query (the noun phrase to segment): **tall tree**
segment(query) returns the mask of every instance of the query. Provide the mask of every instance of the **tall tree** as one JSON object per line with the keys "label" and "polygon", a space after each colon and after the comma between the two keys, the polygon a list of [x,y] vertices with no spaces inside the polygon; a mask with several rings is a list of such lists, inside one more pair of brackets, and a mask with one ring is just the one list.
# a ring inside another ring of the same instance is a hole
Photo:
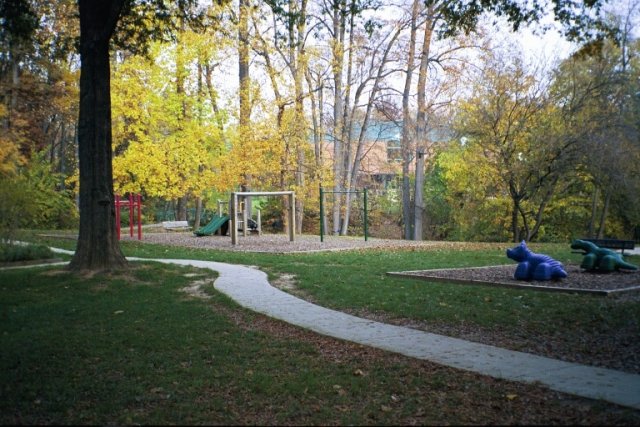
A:
{"label": "tall tree", "polygon": [[[214,165],[223,149],[223,133],[219,127],[219,119],[222,112],[215,113],[205,102],[200,73],[187,73],[183,70],[197,68],[216,49],[210,42],[210,34],[197,34],[187,30],[180,35],[182,45],[180,49],[173,43],[152,43],[148,56],[131,56],[126,60],[113,66],[112,94],[113,128],[115,141],[114,184],[119,192],[140,192],[149,197],[161,197],[165,199],[179,199],[189,195],[200,196],[204,190],[213,186]],[[182,68],[183,74],[179,80],[176,75]],[[182,66],[176,67],[177,62],[182,62]]]}
{"label": "tall tree", "polygon": [[637,40],[617,47],[609,41],[604,42],[593,56],[585,56],[579,53],[565,61],[558,70],[554,87],[563,112],[571,120],[565,120],[570,132],[581,136],[581,169],[591,183],[592,199],[591,207],[592,213],[586,230],[590,235],[600,237],[611,234],[621,234],[622,230],[612,227],[610,212],[617,211],[616,217],[625,219],[627,227],[632,228],[638,220],[637,211],[637,198],[628,196],[637,193],[640,182],[640,175],[637,171],[637,163],[639,154],[638,137],[640,130],[638,115],[638,73],[637,61],[631,61],[625,66],[627,56],[632,57],[637,55],[640,44]]}
{"label": "tall tree", "polygon": [[345,122],[346,127],[350,130],[345,137],[346,145],[345,180],[346,196],[342,223],[341,234],[346,235],[349,226],[352,202],[362,163],[367,147],[370,124],[377,106],[377,100],[383,90],[383,83],[386,77],[396,71],[392,65],[391,53],[395,47],[399,37],[406,27],[408,22],[405,16],[398,20],[394,20],[380,27],[384,29],[378,30],[372,28],[358,34],[359,43],[352,42],[350,51],[370,51],[367,60],[356,61],[353,66],[355,75],[349,86],[354,88],[353,101],[349,103],[350,107],[347,111]]}
{"label": "tall tree", "polygon": [[[495,56],[490,55],[483,67],[483,71],[474,85],[474,95],[462,104],[460,110],[460,132],[469,137],[471,147],[483,153],[485,163],[499,179],[498,194],[507,195],[511,202],[511,225],[513,241],[530,240],[537,232],[541,224],[543,211],[553,196],[559,180],[570,168],[567,162],[572,158],[577,140],[573,137],[567,137],[559,128],[559,116],[548,96],[548,91],[540,79],[526,73],[521,60],[508,60],[505,54]],[[531,221],[528,208],[533,208],[534,225],[530,227]]]}
{"label": "tall tree", "polygon": [[[323,3],[321,24],[329,35],[328,39],[330,53],[331,77],[327,85],[332,87],[333,103],[330,137],[333,147],[333,204],[332,213],[334,234],[346,234],[348,226],[351,195],[347,192],[351,189],[358,176],[358,170],[363,154],[362,147],[367,131],[368,121],[376,105],[382,81],[388,75],[389,51],[398,38],[402,19],[389,18],[385,21],[365,12],[376,11],[383,4],[377,1],[335,0]],[[378,30],[388,22],[388,27]],[[388,14],[393,15],[394,10]]]}
{"label": "tall tree", "polygon": [[79,152],[80,205],[80,221],[78,242],[75,254],[68,268],[74,270],[102,270],[123,268],[127,263],[120,249],[116,233],[112,167],[112,149],[109,48],[110,42],[125,5],[125,0],[117,0],[98,2],[87,0],[79,0],[80,22],[80,50],[81,66],[80,89],[80,108],[78,128]]}
{"label": "tall tree", "polygon": [[196,2],[192,0],[177,0],[175,9],[171,12],[165,2],[158,0],[108,0],[97,2],[89,0],[79,0],[81,77],[80,82],[80,108],[78,128],[80,197],[80,222],[78,242],[75,254],[69,266],[72,271],[89,270],[95,271],[124,268],[126,261],[120,249],[116,234],[113,186],[110,81],[110,43],[114,41],[126,46],[131,50],[144,48],[151,39],[163,37],[176,27],[171,13],[192,17],[191,8]]}
{"label": "tall tree", "polygon": [[[252,103],[251,98],[250,59],[250,39],[249,24],[251,9],[251,0],[240,0],[238,6],[238,68],[239,90],[239,144],[250,146],[253,135],[250,131]],[[241,185],[242,191],[250,191],[252,186],[252,181],[253,177],[247,173]],[[244,208],[247,217],[251,217],[252,205],[251,198],[245,198]]]}
{"label": "tall tree", "polygon": [[[273,88],[277,108],[278,126],[281,130],[284,141],[285,152],[282,159],[281,178],[281,188],[294,186],[298,192],[295,209],[297,233],[302,232],[303,212],[307,181],[307,129],[304,105],[307,95],[305,76],[307,74],[306,41],[309,36],[307,26],[307,1],[279,0],[269,0],[265,2],[270,9],[271,27],[270,43],[269,44],[259,32],[256,21],[257,53],[264,58],[266,70]],[[284,129],[284,115],[289,106],[292,106],[292,120],[287,121],[288,129]],[[289,77],[283,80],[291,82],[288,96],[283,90],[287,85],[281,84],[283,71]],[[293,176],[288,186],[286,182],[290,164],[293,170]],[[277,68],[279,64],[284,64],[281,69]]]}

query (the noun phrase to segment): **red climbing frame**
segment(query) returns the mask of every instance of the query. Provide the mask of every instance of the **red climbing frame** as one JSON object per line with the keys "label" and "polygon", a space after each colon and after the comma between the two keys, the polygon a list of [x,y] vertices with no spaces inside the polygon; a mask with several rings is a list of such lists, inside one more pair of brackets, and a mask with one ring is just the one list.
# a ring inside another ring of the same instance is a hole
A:
{"label": "red climbing frame", "polygon": [[[116,216],[116,223],[118,239],[120,241],[121,233],[121,227],[120,223],[121,213],[120,214],[121,207],[129,207],[130,238],[134,236],[134,216],[137,220],[138,240],[142,240],[141,211],[142,207],[140,194],[135,194],[129,193],[128,200],[124,199],[117,195],[115,196]],[[137,208],[137,216],[136,213],[136,206]]]}

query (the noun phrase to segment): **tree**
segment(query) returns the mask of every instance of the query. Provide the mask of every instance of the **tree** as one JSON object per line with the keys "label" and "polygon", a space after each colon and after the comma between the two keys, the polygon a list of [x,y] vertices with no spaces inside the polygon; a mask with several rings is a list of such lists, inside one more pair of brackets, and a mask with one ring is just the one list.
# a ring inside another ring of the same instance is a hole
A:
{"label": "tree", "polygon": [[[628,195],[637,193],[638,175],[634,168],[639,154],[637,147],[637,115],[624,113],[625,108],[635,109],[636,75],[624,73],[619,49],[610,42],[604,40],[596,51],[581,51],[563,62],[553,75],[546,78],[525,73],[518,61],[510,62],[511,53],[489,58],[473,86],[474,94],[460,105],[458,130],[469,139],[464,151],[465,163],[473,163],[473,168],[462,171],[453,160],[443,164],[449,179],[448,184],[456,199],[473,200],[480,206],[485,203],[471,191],[476,181],[483,183],[482,197],[496,201],[505,198],[509,200],[511,238],[515,241],[538,238],[545,233],[545,223],[550,235],[566,238],[589,231],[595,235],[603,235],[604,220],[612,207],[626,206],[616,212],[616,218],[623,218],[622,212],[634,212]],[[556,212],[574,216],[575,225],[571,228]],[[588,221],[589,200],[586,194],[591,194],[592,215],[589,227],[583,227]],[[477,206],[471,206],[481,218],[483,210]],[[619,223],[615,227],[614,235],[622,232]],[[465,202],[460,211],[466,210],[469,203]],[[632,220],[625,223],[629,228],[633,226]],[[599,194],[604,195],[603,202],[599,202]]]}
{"label": "tree", "polygon": [[9,106],[2,118],[2,129],[6,132],[10,130],[12,123],[12,115],[17,106],[20,63],[28,49],[29,42],[37,28],[37,18],[30,4],[25,0],[5,0],[0,3],[0,41],[2,45],[4,54],[0,74],[2,81],[9,80],[8,84],[3,84],[5,89],[2,96],[4,105]]}
{"label": "tree", "polygon": [[567,120],[568,132],[579,136],[581,145],[580,170],[590,184],[588,190],[591,194],[591,215],[585,230],[588,235],[600,237],[609,234],[620,234],[624,232],[620,228],[614,229],[611,215],[612,209],[617,211],[615,216],[624,219],[628,235],[637,222],[637,198],[628,196],[637,193],[640,183],[637,165],[640,149],[637,142],[640,129],[638,122],[638,62],[625,60],[625,56],[636,57],[640,45],[637,40],[618,47],[610,41],[605,41],[594,55],[589,56],[579,53],[568,59],[559,67],[555,81],[554,90]]}
{"label": "tree", "polygon": [[[287,187],[296,189],[297,193],[295,210],[296,214],[296,226],[298,234],[302,231],[303,213],[307,182],[307,129],[304,105],[307,95],[304,85],[307,72],[306,40],[309,36],[307,26],[307,1],[292,1],[270,0],[265,2],[269,8],[270,13],[264,15],[271,18],[272,25],[268,28],[269,34],[261,34],[259,27],[259,18],[254,16],[254,26],[256,30],[256,52],[263,58],[265,68],[273,89],[277,110],[277,123],[282,135],[284,146],[281,168],[281,190]],[[292,85],[282,84],[282,73],[287,74]],[[291,119],[284,121],[285,114],[294,115]],[[291,105],[292,111],[287,112]],[[287,176],[293,175],[292,180]],[[269,37],[269,42],[264,38]]]}
{"label": "tree", "polygon": [[560,179],[571,169],[578,139],[563,128],[561,116],[550,98],[543,80],[525,72],[521,60],[509,60],[507,54],[489,55],[475,83],[473,96],[460,105],[458,131],[469,138],[470,146],[482,153],[484,161],[499,179],[498,194],[508,195],[511,202],[511,228],[513,241],[529,240],[535,236],[541,225],[544,210],[554,195]]}
{"label": "tree", "polygon": [[[385,14],[379,13],[383,3],[372,1],[351,1],[338,0],[322,3],[320,26],[326,32],[328,44],[326,55],[329,59],[330,77],[325,84],[316,85],[331,89],[333,99],[331,119],[326,121],[332,146],[333,176],[333,202],[332,213],[334,234],[347,234],[352,196],[347,191],[354,189],[366,149],[364,145],[368,138],[368,129],[373,115],[377,109],[386,78],[394,71],[390,65],[396,60],[391,52],[406,24],[406,20],[398,6],[391,5]],[[323,126],[317,121],[318,116],[313,114],[315,130]]]}
{"label": "tree", "polygon": [[[460,241],[503,241],[509,238],[510,218],[510,201],[508,195],[500,190],[500,179],[486,159],[482,151],[476,145],[472,145],[463,137],[461,142],[453,141],[444,149],[436,155],[433,164],[440,178],[440,194],[430,194],[428,201],[431,210],[435,208],[433,199],[440,199],[439,211],[445,214],[439,226],[446,238]],[[431,187],[430,192],[435,190]]]}
{"label": "tree", "polygon": [[125,0],[94,2],[87,0],[79,0],[80,22],[80,51],[81,65],[80,88],[80,108],[78,128],[80,216],[79,234],[76,252],[69,265],[70,270],[99,270],[118,269],[126,266],[126,261],[120,249],[116,233],[112,167],[112,148],[109,50],[110,42],[125,6]]}
{"label": "tree", "polygon": [[[185,73],[184,68],[196,68],[199,63],[212,55],[209,35],[185,31],[180,34],[181,48],[172,43],[152,43],[148,57],[132,56],[122,63],[114,64],[114,78],[112,85],[115,147],[114,170],[115,185],[120,192],[142,192],[145,196],[179,200],[192,195],[198,197],[208,188],[212,186],[214,171],[212,167],[223,150],[223,133],[218,126],[221,113],[207,107],[201,93],[204,84],[198,79],[204,77],[199,73]],[[177,74],[182,70],[182,76],[178,79]],[[175,67],[176,63],[182,63],[182,67]]]}
{"label": "tree", "polygon": [[[413,0],[412,25],[403,96],[403,131],[402,140],[403,166],[402,197],[404,232],[404,239],[418,238],[414,233],[413,226],[421,227],[421,218],[412,218],[409,172],[409,164],[413,158],[413,149],[417,143],[425,145],[426,119],[427,113],[424,102],[424,92],[428,67],[433,60],[430,56],[431,45],[434,40],[453,37],[462,33],[467,34],[475,32],[480,18],[483,14],[489,12],[505,18],[515,31],[521,26],[540,21],[547,11],[547,3],[537,2],[521,2],[513,0],[474,0],[466,2],[460,2],[441,0],[426,0],[423,7],[419,1]],[[602,1],[590,1],[579,4],[572,0],[552,0],[554,18],[564,26],[565,35],[572,40],[583,40],[601,36],[610,31],[599,15]],[[409,100],[411,93],[415,62],[419,62],[418,86],[417,91],[418,103],[416,120],[410,119]],[[421,51],[417,55],[415,46],[418,31],[423,25],[424,29]],[[421,213],[421,207],[416,205],[415,209]]]}
{"label": "tree", "polygon": [[350,220],[352,200],[352,192],[356,190],[356,185],[366,151],[365,143],[369,132],[369,126],[377,106],[377,100],[383,90],[383,83],[386,77],[394,72],[392,65],[392,52],[400,35],[407,25],[407,19],[399,19],[389,23],[380,30],[371,29],[359,34],[358,43],[351,43],[351,50],[358,49],[369,52],[368,59],[355,61],[354,68],[356,79],[349,83],[349,87],[355,88],[353,101],[346,115],[345,126],[350,131],[346,134],[345,173],[345,188],[349,191],[346,195],[341,234],[346,236]]}
{"label": "tree", "polygon": [[[171,14],[187,16],[196,2],[191,0],[177,0],[175,11],[170,11],[164,1],[154,0],[136,2],[132,0],[109,0],[97,2],[88,0],[79,0],[81,73],[80,80],[80,107],[78,127],[80,222],[77,248],[68,268],[75,271],[88,270],[96,271],[125,268],[126,261],[120,249],[116,234],[113,186],[110,81],[110,43],[114,41],[126,46],[131,50],[144,48],[148,41],[165,36],[176,27]],[[150,19],[155,25],[149,25]]]}

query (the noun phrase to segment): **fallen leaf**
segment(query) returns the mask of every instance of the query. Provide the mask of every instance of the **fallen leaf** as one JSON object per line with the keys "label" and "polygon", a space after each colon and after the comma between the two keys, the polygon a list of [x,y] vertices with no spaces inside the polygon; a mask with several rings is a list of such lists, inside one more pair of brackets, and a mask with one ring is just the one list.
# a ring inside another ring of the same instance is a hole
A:
{"label": "fallen leaf", "polygon": [[507,394],[505,397],[509,400],[513,400],[517,398],[518,396],[515,394]]}
{"label": "fallen leaf", "polygon": [[362,376],[366,375],[363,373],[365,372],[360,369],[356,369],[354,372],[354,375],[357,376]]}

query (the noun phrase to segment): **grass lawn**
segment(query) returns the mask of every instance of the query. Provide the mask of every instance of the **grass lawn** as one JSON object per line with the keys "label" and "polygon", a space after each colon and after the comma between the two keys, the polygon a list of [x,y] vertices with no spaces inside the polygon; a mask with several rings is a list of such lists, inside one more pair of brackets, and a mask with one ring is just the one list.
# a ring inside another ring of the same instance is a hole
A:
{"label": "grass lawn", "polygon": [[[0,271],[1,366],[0,423],[10,424],[396,424],[639,424],[640,412],[557,393],[538,386],[501,381],[325,337],[244,310],[213,289],[214,274],[192,268],[133,262],[130,272],[79,278],[58,267]],[[295,274],[299,290],[321,304],[343,310],[362,311],[443,324],[466,324],[507,330],[525,327],[553,333],[562,328],[593,333],[592,328],[629,328],[639,317],[638,303],[614,304],[597,297],[575,296],[458,285],[434,284],[387,277],[386,271],[505,263],[502,249],[492,244],[435,251],[366,251],[297,255],[250,254],[165,247],[134,242],[122,242],[127,256],[203,259],[260,266],[274,278],[284,273]],[[195,298],[182,289],[199,280],[210,298]],[[573,255],[559,246],[544,246],[545,251],[563,260]],[[74,248],[75,241],[46,241],[56,247]]]}

